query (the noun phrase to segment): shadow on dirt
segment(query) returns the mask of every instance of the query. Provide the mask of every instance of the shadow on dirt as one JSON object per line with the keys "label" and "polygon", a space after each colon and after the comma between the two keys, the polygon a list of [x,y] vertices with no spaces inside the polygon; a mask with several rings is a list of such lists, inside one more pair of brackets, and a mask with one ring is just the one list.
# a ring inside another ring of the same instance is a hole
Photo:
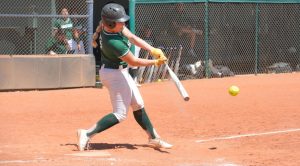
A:
{"label": "shadow on dirt", "polygon": [[[117,149],[122,149],[137,150],[139,147],[144,148],[149,148],[153,149],[162,153],[169,153],[169,152],[158,148],[154,148],[153,146],[146,144],[130,144],[124,143],[118,144],[100,143],[90,143],[89,146],[89,150],[100,150]],[[68,143],[66,144],[61,144],[61,146],[74,146],[76,150],[77,148],[77,144]]]}
{"label": "shadow on dirt", "polygon": [[145,144],[126,144],[128,143],[120,144],[116,144],[100,143],[90,143],[89,148],[91,150],[97,150],[114,149],[123,149],[123,148],[127,149],[134,150],[138,149],[138,147],[149,148],[151,148],[163,153],[170,153],[168,152],[158,148],[154,148],[153,146]]}

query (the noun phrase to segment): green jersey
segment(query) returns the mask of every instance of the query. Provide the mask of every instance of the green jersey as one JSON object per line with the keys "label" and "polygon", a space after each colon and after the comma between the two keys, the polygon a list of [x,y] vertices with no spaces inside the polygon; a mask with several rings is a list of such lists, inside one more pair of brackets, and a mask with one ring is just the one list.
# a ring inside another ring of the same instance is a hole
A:
{"label": "green jersey", "polygon": [[123,65],[127,63],[123,61],[119,58],[127,54],[130,50],[131,44],[128,39],[128,38],[124,36],[121,32],[119,33],[110,33],[103,30],[100,35],[100,48],[102,52],[101,62],[104,64],[108,64]]}
{"label": "green jersey", "polygon": [[49,39],[46,44],[46,48],[47,54],[49,51],[53,51],[58,54],[65,54],[67,53],[67,49],[64,42],[60,41],[59,41],[55,38],[53,37]]}
{"label": "green jersey", "polygon": [[70,18],[66,19],[68,20],[59,19],[55,20],[53,27],[55,29],[61,29],[65,32],[66,36],[67,39],[69,40],[73,38],[73,34],[72,30],[73,28],[73,24]]}

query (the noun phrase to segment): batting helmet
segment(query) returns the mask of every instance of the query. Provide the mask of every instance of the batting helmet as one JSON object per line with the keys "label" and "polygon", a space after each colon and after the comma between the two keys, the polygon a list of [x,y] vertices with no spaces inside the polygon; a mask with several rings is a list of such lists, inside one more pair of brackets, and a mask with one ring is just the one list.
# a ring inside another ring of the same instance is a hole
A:
{"label": "batting helmet", "polygon": [[125,22],[129,20],[130,18],[126,13],[124,7],[118,4],[114,3],[111,3],[107,4],[103,7],[101,12],[101,16],[104,21],[113,22]]}

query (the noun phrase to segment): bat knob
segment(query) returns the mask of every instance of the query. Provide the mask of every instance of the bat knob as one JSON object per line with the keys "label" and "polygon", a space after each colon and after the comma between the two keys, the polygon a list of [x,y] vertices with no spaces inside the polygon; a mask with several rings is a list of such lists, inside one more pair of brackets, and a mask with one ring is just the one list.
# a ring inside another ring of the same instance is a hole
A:
{"label": "bat knob", "polygon": [[189,97],[185,97],[184,100],[185,101],[189,101],[190,98]]}

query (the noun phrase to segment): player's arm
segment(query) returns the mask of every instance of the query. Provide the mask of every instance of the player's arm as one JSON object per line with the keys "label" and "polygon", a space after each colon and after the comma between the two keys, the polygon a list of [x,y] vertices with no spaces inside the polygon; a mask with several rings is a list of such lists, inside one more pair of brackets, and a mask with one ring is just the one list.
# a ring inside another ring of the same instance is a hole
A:
{"label": "player's arm", "polygon": [[157,59],[166,59],[165,55],[164,54],[161,49],[157,48],[155,48],[139,37],[135,35],[125,26],[124,27],[122,31],[122,34],[128,38],[131,43],[143,49],[148,51],[153,56]]}
{"label": "player's arm", "polygon": [[123,35],[127,37],[131,43],[141,48],[150,52],[151,52],[152,48],[153,49],[155,48],[153,47],[145,41],[132,33],[125,25],[122,31]]}
{"label": "player's arm", "polygon": [[155,59],[157,60],[145,59],[139,58],[134,56],[131,51],[127,51],[129,52],[127,53],[121,57],[119,58],[129,64],[131,66],[145,66],[154,65],[158,66],[162,64],[167,60],[165,59]]}
{"label": "player's arm", "polygon": [[52,35],[55,36],[58,31],[58,30],[60,27],[59,21],[57,20],[55,20],[52,26]]}

